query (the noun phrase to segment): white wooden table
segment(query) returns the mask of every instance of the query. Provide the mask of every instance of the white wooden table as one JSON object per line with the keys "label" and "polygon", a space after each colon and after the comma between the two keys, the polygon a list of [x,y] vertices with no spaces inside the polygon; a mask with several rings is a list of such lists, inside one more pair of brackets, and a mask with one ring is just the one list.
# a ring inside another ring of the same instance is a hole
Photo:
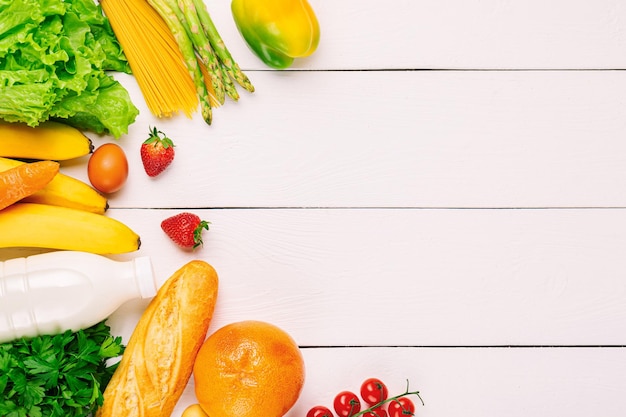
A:
{"label": "white wooden table", "polygon": [[[118,258],[150,255],[161,282],[190,259],[201,258],[215,266],[222,282],[211,332],[230,322],[248,319],[266,320],[287,330],[301,346],[308,372],[302,395],[287,417],[303,416],[315,404],[331,406],[334,395],[344,389],[357,390],[364,379],[374,375],[387,383],[392,393],[401,393],[407,384],[421,391],[426,406],[417,406],[417,416],[473,417],[584,416],[620,417],[626,415],[626,82],[626,4],[623,0],[311,0],[323,30],[318,52],[286,71],[270,71],[247,49],[232,20],[229,0],[206,3],[229,49],[258,90],[215,110],[213,126],[206,126],[199,116],[159,121],[150,115],[132,76],[116,76],[129,90],[142,113],[119,143],[128,153],[132,171],[126,187],[110,199],[109,215],[127,223],[142,236],[141,251]],[[179,211],[193,211],[212,223],[203,248],[191,253],[176,249],[160,229],[160,220]],[[138,149],[150,126],[157,126],[176,140],[176,160],[164,175],[150,180],[142,170]],[[145,304],[129,303],[110,319],[114,332],[129,336]],[[86,180],[85,162],[63,165],[64,172]],[[191,383],[173,414],[177,416],[195,400]],[[96,146],[114,139],[94,136]]]}

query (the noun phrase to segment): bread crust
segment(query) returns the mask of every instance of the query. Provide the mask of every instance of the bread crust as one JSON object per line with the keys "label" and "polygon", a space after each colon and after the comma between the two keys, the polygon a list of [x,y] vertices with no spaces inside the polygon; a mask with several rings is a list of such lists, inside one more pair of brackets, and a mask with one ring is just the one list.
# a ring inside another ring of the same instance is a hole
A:
{"label": "bread crust", "polygon": [[216,303],[218,284],[217,274],[213,267],[204,261],[194,260],[186,264],[173,274],[161,287],[140,318],[128,342],[120,363],[104,392],[104,402],[97,412],[95,417],[170,417],[174,408],[190,378],[196,356],[206,336]]}

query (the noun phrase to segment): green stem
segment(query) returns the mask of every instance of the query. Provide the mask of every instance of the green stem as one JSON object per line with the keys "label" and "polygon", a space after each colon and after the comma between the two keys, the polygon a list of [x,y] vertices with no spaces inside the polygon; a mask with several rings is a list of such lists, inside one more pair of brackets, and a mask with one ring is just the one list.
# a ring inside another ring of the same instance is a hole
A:
{"label": "green stem", "polygon": [[222,74],[222,78],[224,81],[224,86],[227,94],[232,100],[237,101],[239,98],[239,94],[237,90],[235,85],[229,75],[225,66],[220,64],[220,68],[219,69]]}
{"label": "green stem", "polygon": [[177,43],[185,61],[188,70],[193,80],[200,103],[202,116],[207,123],[211,125],[212,117],[212,111],[208,91],[205,84],[203,75],[198,63],[193,44],[191,40],[188,36],[184,26],[181,22],[177,13],[178,8],[172,8],[168,5],[167,0],[163,1],[159,0],[148,0],[148,3],[159,13],[166,23],[173,35]]}
{"label": "green stem", "polygon": [[234,60],[225,45],[207,10],[203,0],[180,0],[186,2],[192,1],[200,21],[216,54],[222,63],[226,68],[229,75],[239,84],[245,89],[250,92],[254,92],[254,87],[248,78],[243,72]]}
{"label": "green stem", "polygon": [[180,13],[179,19],[185,28],[193,43],[195,49],[198,55],[206,67],[210,76],[211,84],[215,92],[216,97],[220,104],[223,104],[225,100],[225,85],[224,87],[222,72],[219,67],[220,63],[200,22],[194,5],[187,2],[180,2],[180,6],[178,6],[171,0],[169,0],[170,7],[183,7]]}
{"label": "green stem", "polygon": [[375,409],[380,407],[385,404],[399,399],[410,395],[414,395],[418,397],[422,405],[424,405],[424,402],[421,396],[419,391],[409,391],[409,383],[407,380],[407,386],[406,391],[402,394],[392,397],[383,400],[378,403],[371,406],[371,407],[361,411],[353,415],[352,417],[357,417],[361,416],[366,413],[371,412],[375,413]]}

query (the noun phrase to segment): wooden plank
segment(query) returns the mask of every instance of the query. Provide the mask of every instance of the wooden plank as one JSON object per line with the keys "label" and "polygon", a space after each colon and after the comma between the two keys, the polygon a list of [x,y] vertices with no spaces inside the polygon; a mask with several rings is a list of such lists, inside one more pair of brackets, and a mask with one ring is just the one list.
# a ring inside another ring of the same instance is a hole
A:
{"label": "wooden plank", "polygon": [[[526,417],[530,415],[538,417],[559,416],[583,417],[600,414],[607,417],[622,417],[626,412],[626,405],[623,400],[623,393],[626,388],[626,353],[624,349],[574,348],[512,349],[507,348],[485,349],[431,349],[401,348],[391,349],[369,348],[339,348],[321,349],[303,349],[307,371],[305,384],[299,400],[286,417],[304,416],[311,407],[318,404],[332,407],[332,400],[337,393],[345,389],[357,392],[362,381],[374,375],[387,383],[390,393],[405,393],[407,378],[411,391],[419,390],[426,405],[416,405],[416,415],[424,417],[444,416],[458,416],[479,417],[505,415],[511,417]],[[173,415],[178,417],[186,405],[196,402],[193,382],[185,392]]]}
{"label": "wooden plank", "polygon": [[[309,369],[309,378],[300,405],[300,411],[316,401],[329,401],[337,391],[345,388],[358,389],[359,382],[374,374],[388,381],[394,392],[402,392],[406,384],[402,377],[409,379],[411,387],[420,389],[425,401],[425,407],[417,406],[416,416],[494,416],[498,415],[517,416],[543,416],[558,415],[581,416],[592,415],[601,409],[602,415],[617,417],[623,415],[626,409],[619,393],[626,387],[624,351],[619,349],[425,349],[367,350],[363,352],[351,350],[328,350],[305,351],[307,361],[312,365]],[[320,391],[326,394],[320,399]]]}
{"label": "wooden plank", "polygon": [[[626,77],[622,71],[577,71],[626,68],[626,6],[622,0],[542,1],[509,2],[500,0],[430,1],[391,0],[383,5],[369,0],[311,1],[322,22],[322,43],[314,56],[297,62],[292,71],[270,71],[248,51],[233,24],[228,2],[213,2],[208,6],[233,55],[252,78],[258,92],[216,110],[213,127],[206,127],[200,119],[157,120],[149,115],[131,76],[119,75],[143,113],[120,142],[128,154],[132,169],[127,188],[112,197],[109,215],[124,221],[142,235],[141,251],[116,258],[151,255],[160,282],[190,259],[202,258],[216,266],[221,278],[220,298],[212,330],[233,321],[253,318],[270,321],[288,330],[302,347],[307,363],[307,382],[300,401],[286,417],[303,416],[312,404],[330,404],[338,390],[353,389],[367,376],[381,376],[393,391],[403,390],[405,378],[422,391],[427,406],[418,408],[418,416],[625,416],[623,393],[626,386],[625,289],[626,199],[624,92]],[[176,135],[178,159],[165,176],[150,180],[141,171],[138,148],[151,124]],[[195,211],[213,223],[201,250],[190,252],[175,249],[159,228],[162,218],[183,210]],[[110,320],[114,332],[128,338],[146,302],[124,305]],[[63,170],[86,180],[85,159],[63,164]],[[191,384],[173,416],[195,401]],[[0,251],[3,259],[39,251]],[[417,71],[413,69],[485,69],[490,71]],[[96,145],[111,140],[93,135]]]}
{"label": "wooden plank", "polygon": [[[624,210],[296,210],[195,210],[200,216],[212,222],[211,229],[205,236],[205,246],[194,253],[176,249],[160,229],[160,221],[177,210],[111,210],[109,215],[125,222],[140,234],[143,243],[140,251],[127,256],[150,255],[160,283],[191,258],[201,258],[213,264],[222,279],[214,326],[250,318],[266,320],[287,328],[303,346],[358,346],[362,345],[407,346],[573,345],[625,345],[626,307],[622,300],[626,291],[625,268],[626,226]],[[122,333],[129,333],[144,304],[131,304],[115,313],[113,321]]]}
{"label": "wooden plank", "polygon": [[[126,149],[132,168],[127,186],[110,200],[113,207],[620,207],[626,206],[626,130],[623,93],[626,88],[626,72],[574,72],[391,72],[253,73],[259,91],[215,110],[213,126],[206,126],[200,117],[159,120],[150,116],[145,108],[128,135],[117,142]],[[156,125],[177,140],[177,159],[163,176],[153,179],[144,174],[139,157],[139,147],[150,127]],[[71,175],[86,179],[85,165],[80,161],[62,166]],[[131,77],[122,77],[139,106],[144,104]],[[93,137],[95,145],[102,144],[107,138]],[[372,91],[373,86],[385,86],[382,90]]]}
{"label": "wooden plank", "polygon": [[[626,68],[626,10],[621,0],[583,0],[579,1],[555,0],[530,0],[519,2],[496,0],[429,0],[425,1],[391,0],[384,3],[372,0],[350,0],[334,1],[310,0],[321,24],[321,36],[319,48],[311,57],[297,60],[292,69],[542,69],[607,69]],[[221,34],[236,60],[246,69],[269,69],[249,51],[236,29],[230,9],[230,2],[210,2],[207,6]]]}

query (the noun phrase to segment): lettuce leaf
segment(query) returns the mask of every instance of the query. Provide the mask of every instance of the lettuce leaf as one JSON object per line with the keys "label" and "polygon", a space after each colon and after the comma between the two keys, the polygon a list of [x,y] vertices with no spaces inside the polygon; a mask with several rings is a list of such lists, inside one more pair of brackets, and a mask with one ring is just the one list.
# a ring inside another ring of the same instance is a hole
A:
{"label": "lettuce leaf", "polygon": [[0,119],[10,122],[22,122],[34,127],[48,119],[59,120],[83,129],[101,133],[110,133],[117,138],[126,132],[139,113],[125,88],[111,76],[108,71],[131,73],[130,67],[109,23],[99,6],[92,0],[0,0]]}

